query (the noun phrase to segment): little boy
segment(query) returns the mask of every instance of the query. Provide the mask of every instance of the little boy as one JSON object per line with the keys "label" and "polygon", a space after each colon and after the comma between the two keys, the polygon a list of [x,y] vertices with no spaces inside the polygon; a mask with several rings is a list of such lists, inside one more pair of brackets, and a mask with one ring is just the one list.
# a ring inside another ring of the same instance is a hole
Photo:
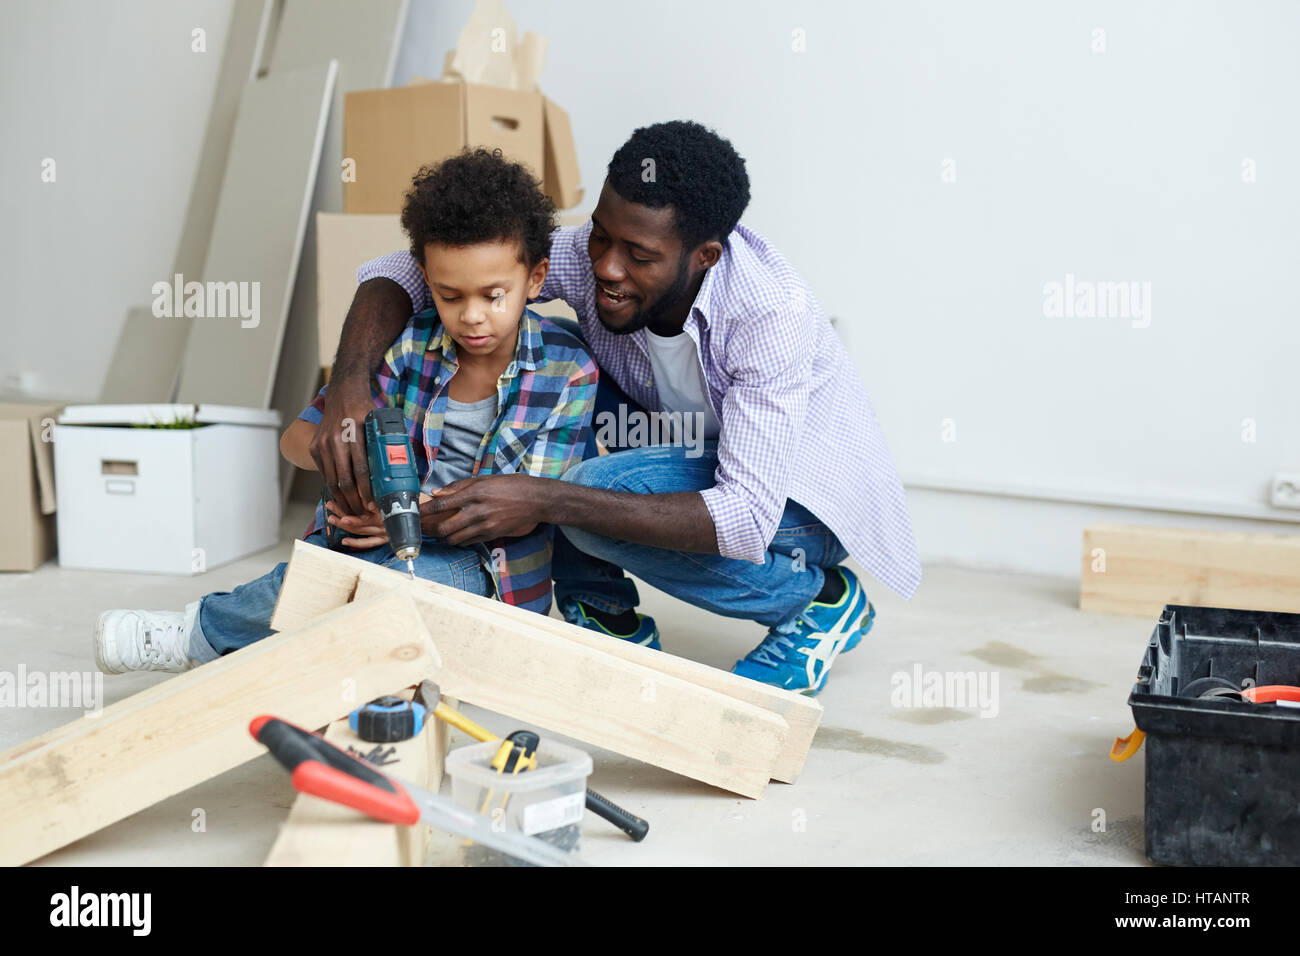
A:
{"label": "little boy", "polygon": [[[415,314],[387,353],[372,384],[376,407],[399,407],[406,418],[422,486],[422,496],[453,481],[485,474],[520,473],[557,478],[581,459],[597,386],[597,368],[579,340],[526,308],[527,299],[538,296],[547,272],[554,208],[525,168],[505,160],[499,152],[476,148],[419,171],[405,200],[401,221],[434,299],[434,308]],[[96,664],[107,674],[141,670],[180,672],[266,637],[286,567],[283,562],[267,574],[230,592],[210,593],[181,612],[110,610],[100,616],[95,635]],[[414,567],[418,576],[547,614],[551,604],[550,558],[553,526],[539,525],[524,535],[461,548],[426,536]],[[305,540],[325,547],[327,523],[343,531],[343,549],[367,562],[407,569],[388,544],[380,517],[373,508],[368,518],[339,520],[331,503],[319,507]],[[280,442],[283,456],[303,469],[316,470],[309,448],[321,418],[325,389],[285,432]],[[363,422],[355,422],[356,440],[364,441]]]}

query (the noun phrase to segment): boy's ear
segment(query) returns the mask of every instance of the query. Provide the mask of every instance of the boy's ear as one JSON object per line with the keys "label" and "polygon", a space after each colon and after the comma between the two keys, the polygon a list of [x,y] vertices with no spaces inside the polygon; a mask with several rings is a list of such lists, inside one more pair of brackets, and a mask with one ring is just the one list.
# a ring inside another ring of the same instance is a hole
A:
{"label": "boy's ear", "polygon": [[545,280],[549,267],[549,260],[543,257],[532,269],[529,276],[529,283],[527,297],[529,299],[535,298],[539,295]]}

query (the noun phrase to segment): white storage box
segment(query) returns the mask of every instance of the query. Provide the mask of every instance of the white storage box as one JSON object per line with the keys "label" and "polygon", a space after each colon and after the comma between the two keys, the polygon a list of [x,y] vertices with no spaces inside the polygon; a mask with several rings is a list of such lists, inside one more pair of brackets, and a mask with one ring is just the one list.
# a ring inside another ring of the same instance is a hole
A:
{"label": "white storage box", "polygon": [[194,574],[275,545],[279,538],[279,417],[276,411],[212,405],[168,404],[68,406],[55,427],[54,451],[59,565],[72,568],[187,574]]}

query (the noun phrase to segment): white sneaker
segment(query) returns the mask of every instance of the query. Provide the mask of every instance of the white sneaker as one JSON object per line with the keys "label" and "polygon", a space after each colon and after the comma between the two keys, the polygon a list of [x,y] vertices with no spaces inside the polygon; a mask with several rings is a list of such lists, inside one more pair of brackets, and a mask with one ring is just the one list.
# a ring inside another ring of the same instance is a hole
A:
{"label": "white sneaker", "polygon": [[95,660],[100,671],[111,674],[139,671],[184,672],[192,666],[187,653],[188,639],[185,613],[116,609],[101,613],[95,632]]}

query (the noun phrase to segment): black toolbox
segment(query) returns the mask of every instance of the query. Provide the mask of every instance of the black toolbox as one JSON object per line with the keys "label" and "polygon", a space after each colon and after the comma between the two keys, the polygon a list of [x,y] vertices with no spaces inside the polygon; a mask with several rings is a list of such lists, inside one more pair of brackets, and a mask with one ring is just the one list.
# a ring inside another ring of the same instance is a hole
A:
{"label": "black toolbox", "polygon": [[1236,686],[1300,685],[1300,614],[1167,605],[1157,623],[1129,700],[1137,727],[1145,733],[1145,837],[1147,858],[1156,863],[1188,865],[1300,865],[1300,708],[1213,697],[1182,696],[1193,681],[1202,681],[1191,693],[1215,684]]}

